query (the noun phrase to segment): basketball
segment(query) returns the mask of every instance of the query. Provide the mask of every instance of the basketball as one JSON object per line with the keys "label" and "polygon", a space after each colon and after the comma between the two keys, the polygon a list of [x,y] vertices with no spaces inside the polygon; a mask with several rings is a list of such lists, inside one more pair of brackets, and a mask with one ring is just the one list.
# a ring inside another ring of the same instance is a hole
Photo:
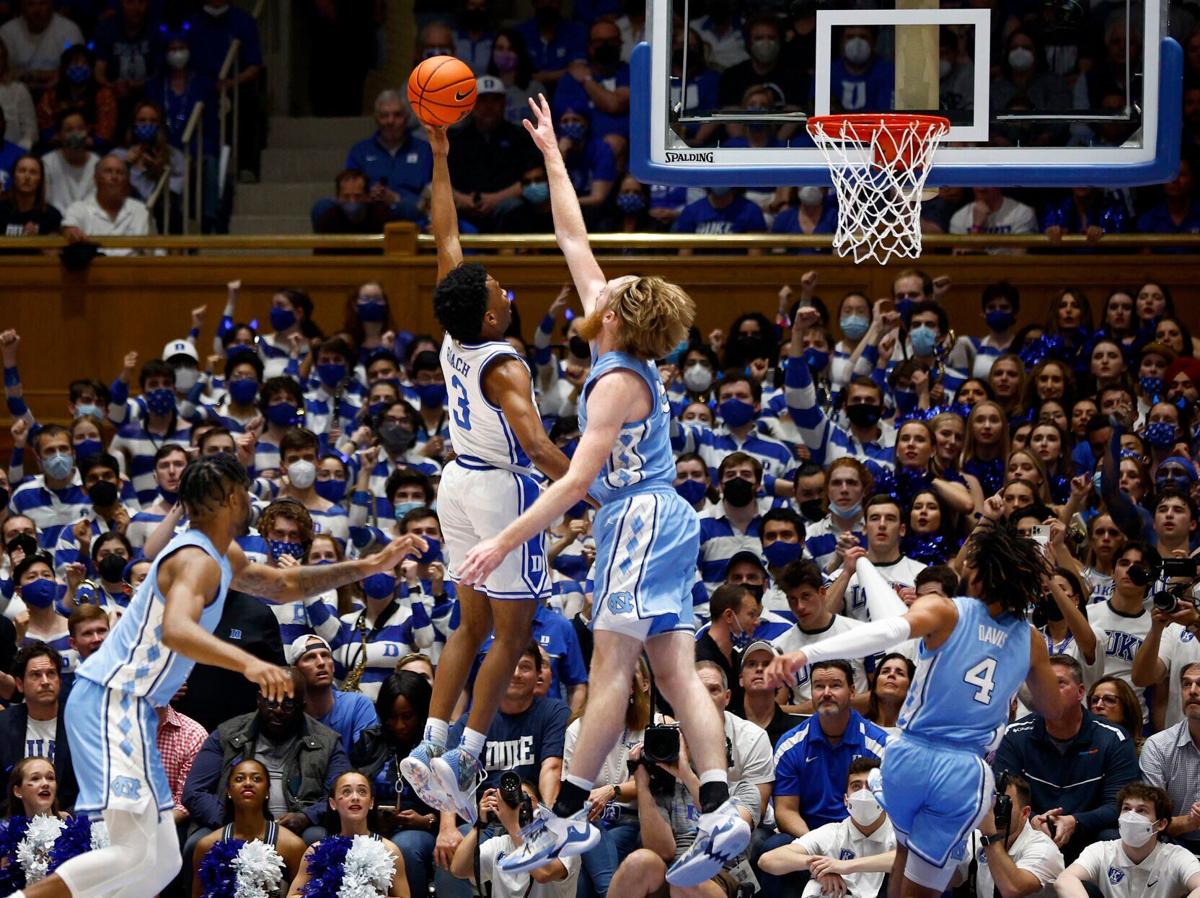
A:
{"label": "basketball", "polygon": [[469,66],[455,57],[440,55],[423,60],[412,72],[408,81],[408,99],[411,107],[420,121],[429,126],[449,126],[457,123],[468,115],[474,107],[476,98],[476,78]]}

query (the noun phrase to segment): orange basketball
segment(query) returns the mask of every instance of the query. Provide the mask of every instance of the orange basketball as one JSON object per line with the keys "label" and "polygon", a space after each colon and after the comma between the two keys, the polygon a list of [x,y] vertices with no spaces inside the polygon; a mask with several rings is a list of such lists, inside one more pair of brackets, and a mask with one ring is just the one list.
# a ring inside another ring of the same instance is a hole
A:
{"label": "orange basketball", "polygon": [[469,66],[455,57],[447,55],[437,55],[424,60],[413,70],[408,81],[408,98],[411,108],[422,122],[431,126],[450,126],[460,121],[470,113],[476,102],[476,78]]}

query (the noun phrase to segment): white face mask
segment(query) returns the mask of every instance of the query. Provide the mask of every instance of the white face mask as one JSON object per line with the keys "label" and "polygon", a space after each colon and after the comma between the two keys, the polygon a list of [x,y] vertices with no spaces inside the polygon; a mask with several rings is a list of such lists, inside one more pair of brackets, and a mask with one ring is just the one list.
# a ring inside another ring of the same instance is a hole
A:
{"label": "white face mask", "polygon": [[816,207],[822,204],[824,197],[824,192],[820,186],[809,185],[801,188],[799,191],[798,197],[801,204],[808,207]]}
{"label": "white face mask", "polygon": [[206,13],[213,16],[221,16],[226,14],[229,10],[229,5],[218,7],[206,4],[203,8]]}
{"label": "white face mask", "polygon": [[1141,848],[1150,841],[1154,834],[1154,824],[1141,814],[1133,811],[1125,811],[1120,815],[1118,820],[1120,837],[1122,842],[1134,848]]}
{"label": "white face mask", "polygon": [[694,363],[684,370],[683,377],[685,385],[690,391],[699,393],[706,391],[711,387],[713,380],[713,375],[706,365]]}
{"label": "white face mask", "polygon": [[1017,71],[1025,71],[1032,67],[1034,60],[1034,55],[1032,51],[1024,47],[1016,47],[1010,51],[1008,58],[1009,63],[1012,68]]}
{"label": "white face mask", "polygon": [[169,66],[177,70],[185,68],[190,60],[190,50],[185,48],[170,51],[165,55]]}
{"label": "white face mask", "polygon": [[176,389],[183,392],[189,391],[198,381],[200,377],[199,369],[187,367],[176,368],[175,385]]}
{"label": "white face mask", "polygon": [[316,466],[313,462],[306,460],[299,460],[287,465],[287,473],[290,483],[298,489],[306,489],[312,486],[315,481],[317,472]]}
{"label": "white face mask", "polygon": [[853,37],[846,41],[843,52],[846,60],[855,65],[861,65],[867,62],[871,54],[871,45],[865,38],[859,37]]}
{"label": "white face mask", "polygon": [[876,822],[883,810],[870,790],[860,789],[850,794],[847,799],[849,814],[854,821],[861,826],[869,826]]}
{"label": "white face mask", "polygon": [[941,59],[939,61],[939,78],[944,78],[951,73],[953,66],[951,60]]}

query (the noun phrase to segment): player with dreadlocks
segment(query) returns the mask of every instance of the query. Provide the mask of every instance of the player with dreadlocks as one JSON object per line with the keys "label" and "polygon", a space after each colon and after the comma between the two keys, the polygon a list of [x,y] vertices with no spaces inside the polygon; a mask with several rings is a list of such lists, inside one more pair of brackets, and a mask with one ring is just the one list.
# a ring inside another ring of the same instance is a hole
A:
{"label": "player with dreadlocks", "polygon": [[392,541],[384,550],[365,559],[324,566],[275,568],[249,562],[233,540],[247,527],[251,508],[246,471],[231,456],[219,454],[191,462],[182,475],[178,492],[191,527],[176,536],[153,560],[149,573],[105,643],[78,669],[65,717],[79,788],[76,812],[104,815],[111,845],[80,855],[62,864],[55,873],[14,895],[35,898],[157,894],[177,875],[182,860],[172,812],[173,798],[156,745],[156,707],[165,706],[184,682],[196,661],[236,671],[258,686],[268,703],[281,703],[293,693],[290,673],[211,635],[220,618],[229,587],[280,602],[301,599],[396,567],[406,554],[427,549],[421,537],[405,536]]}
{"label": "player with dreadlocks", "polygon": [[[967,837],[991,805],[995,792],[992,772],[983,757],[998,745],[1008,720],[1010,702],[1023,681],[1029,686],[1036,709],[1054,721],[1068,709],[1050,664],[1044,640],[1026,620],[1026,611],[1044,594],[1050,569],[1039,547],[999,519],[998,499],[991,499],[967,546],[960,598],[921,597],[903,615],[874,621],[773,661],[767,676],[777,685],[791,685],[804,665],[824,660],[860,658],[891,649],[907,639],[921,638],[917,669],[899,720],[901,736],[886,747],[881,770],[872,779],[872,789],[895,827],[898,846],[889,887],[890,898],[933,898],[947,889]],[[880,578],[871,588],[891,589]]]}

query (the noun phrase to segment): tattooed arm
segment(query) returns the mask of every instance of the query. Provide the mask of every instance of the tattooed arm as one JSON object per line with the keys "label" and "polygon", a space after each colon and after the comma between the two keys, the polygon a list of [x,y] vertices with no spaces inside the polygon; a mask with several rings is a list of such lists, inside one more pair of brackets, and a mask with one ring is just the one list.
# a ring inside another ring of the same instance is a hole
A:
{"label": "tattooed arm", "polygon": [[241,591],[276,602],[287,602],[303,599],[359,580],[372,574],[393,571],[406,555],[424,552],[428,545],[419,536],[405,535],[392,540],[383,550],[366,558],[328,565],[300,566],[289,568],[277,568],[250,562],[236,544],[230,546],[229,556],[234,572],[232,587]]}

